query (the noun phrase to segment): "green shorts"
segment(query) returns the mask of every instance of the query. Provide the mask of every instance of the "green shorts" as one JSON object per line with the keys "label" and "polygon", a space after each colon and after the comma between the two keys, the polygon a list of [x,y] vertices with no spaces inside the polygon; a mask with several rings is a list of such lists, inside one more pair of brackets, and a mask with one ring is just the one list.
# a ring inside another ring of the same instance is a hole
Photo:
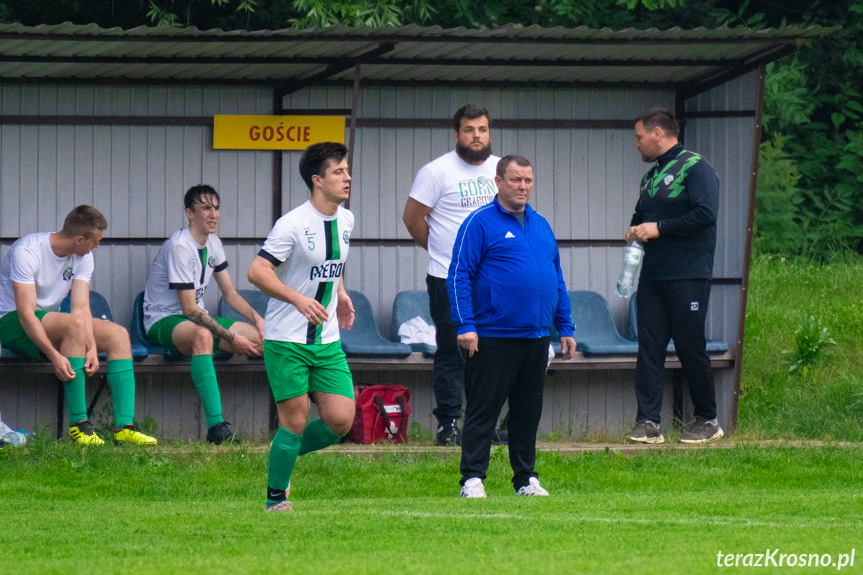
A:
{"label": "green shorts", "polygon": [[[48,360],[41,351],[29,338],[21,325],[17,311],[11,311],[0,317],[0,345],[20,355],[23,355],[38,360]],[[49,312],[36,309],[35,314],[40,323],[44,316]]]}
{"label": "green shorts", "polygon": [[[148,339],[151,343],[169,348],[176,356],[182,356],[173,343],[172,332],[180,323],[191,320],[181,315],[171,315],[158,320],[150,329],[146,334]],[[227,318],[215,317],[214,320],[227,331],[237,320]],[[219,352],[220,337],[213,335],[213,350],[214,354]]]}
{"label": "green shorts", "polygon": [[270,340],[264,340],[264,358],[267,375],[276,402],[317,391],[340,395],[354,399],[352,376],[339,340],[329,344],[302,344]]}

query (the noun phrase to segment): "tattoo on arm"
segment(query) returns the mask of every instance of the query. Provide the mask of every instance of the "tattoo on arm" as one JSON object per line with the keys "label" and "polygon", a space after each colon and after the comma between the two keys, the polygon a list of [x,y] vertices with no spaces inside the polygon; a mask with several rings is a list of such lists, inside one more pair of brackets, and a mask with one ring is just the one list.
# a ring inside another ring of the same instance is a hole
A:
{"label": "tattoo on arm", "polygon": [[196,306],[190,313],[184,314],[186,318],[196,324],[208,329],[216,336],[229,343],[233,342],[235,338],[234,334],[230,332],[220,325],[206,312]]}

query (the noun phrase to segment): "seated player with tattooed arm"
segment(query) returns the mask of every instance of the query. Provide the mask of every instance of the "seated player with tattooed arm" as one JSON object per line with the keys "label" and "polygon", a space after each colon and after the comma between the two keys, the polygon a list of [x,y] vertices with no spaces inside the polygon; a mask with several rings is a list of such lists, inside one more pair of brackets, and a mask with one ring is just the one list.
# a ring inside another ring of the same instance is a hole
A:
{"label": "seated player with tattooed arm", "polygon": [[[215,349],[246,356],[262,356],[264,319],[237,293],[227,269],[228,265],[221,242],[216,233],[220,219],[220,195],[210,185],[195,185],[187,191],[184,198],[185,212],[189,226],[174,233],[162,246],[151,268],[144,297],[144,325],[148,338],[152,343],[170,348],[177,355],[191,357],[191,374],[205,412],[208,430],[206,440],[212,443],[239,443],[239,439],[222,416],[221,400],[213,360]],[[252,325],[226,318],[212,317],[203,306],[203,297],[208,284],[214,277],[226,304],[250,321]]]}

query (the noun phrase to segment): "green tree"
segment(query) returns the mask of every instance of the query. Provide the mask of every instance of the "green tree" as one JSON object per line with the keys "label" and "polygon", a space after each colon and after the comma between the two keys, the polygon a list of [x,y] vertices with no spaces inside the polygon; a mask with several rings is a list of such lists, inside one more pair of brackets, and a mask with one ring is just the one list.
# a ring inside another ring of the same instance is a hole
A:
{"label": "green tree", "polygon": [[863,0],[839,0],[831,2],[813,2],[797,0],[748,0],[744,3],[708,0],[693,0],[684,7],[673,7],[646,15],[644,20],[661,29],[676,25],[685,28],[727,26],[747,26],[755,29],[796,25],[843,26],[840,31],[802,46],[798,52],[767,67],[764,119],[756,209],[756,250],[826,260],[839,251],[863,250],[863,101],[860,93],[863,82]]}
{"label": "green tree", "polygon": [[433,3],[428,0],[344,0],[332,2],[325,0],[294,0],[294,8],[304,16],[291,20],[294,27],[345,25],[400,26],[409,24],[426,25],[438,25],[443,27],[494,28],[507,24],[575,27],[579,26],[620,28],[637,25],[639,14],[683,5],[689,0],[622,0],[612,1],[578,0],[500,0],[493,2],[482,0],[440,0]]}
{"label": "green tree", "polygon": [[[863,55],[859,49],[863,40],[863,0],[847,0],[829,5],[827,13],[809,12],[807,23],[844,26],[839,32],[809,44],[792,56],[769,66],[766,84],[764,130],[765,141],[784,140],[787,162],[800,176],[794,186],[785,190],[785,194],[796,198],[797,210],[768,212],[766,203],[758,206],[757,219],[775,222],[777,217],[790,218],[801,232],[800,241],[776,242],[760,242],[761,246],[773,245],[770,251],[825,260],[838,252],[863,249],[863,110],[863,97],[860,92],[863,81]],[[844,5],[845,11],[836,16],[837,4]],[[770,162],[762,148],[762,162]]]}
{"label": "green tree", "polygon": [[30,26],[68,22],[79,24],[95,23],[103,27],[120,27],[126,29],[142,26],[164,25],[185,27],[194,26],[203,29],[219,28],[228,30],[241,29],[276,29],[288,27],[289,20],[298,14],[293,7],[293,0],[88,0],[84,2],[77,0],[0,0],[0,22],[18,22]]}
{"label": "green tree", "polygon": [[203,29],[278,29],[290,26],[298,27],[343,25],[400,26],[411,24],[456,27],[490,28],[508,24],[555,26],[578,26],[622,28],[631,26],[652,25],[647,16],[671,9],[678,9],[696,0],[500,0],[493,2],[482,0],[304,0],[87,0],[0,0],[0,21],[19,22],[27,25],[54,24],[68,21],[79,24],[95,23],[104,27],[118,26],[128,28],[142,25],[193,26]]}

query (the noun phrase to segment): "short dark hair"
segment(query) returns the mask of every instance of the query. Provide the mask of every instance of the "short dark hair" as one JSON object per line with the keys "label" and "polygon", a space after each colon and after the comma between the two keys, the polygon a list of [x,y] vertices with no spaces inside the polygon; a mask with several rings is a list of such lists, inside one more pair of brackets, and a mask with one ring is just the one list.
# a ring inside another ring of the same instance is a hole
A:
{"label": "short dark hair", "polygon": [[61,232],[63,236],[70,238],[82,236],[89,239],[95,230],[106,230],[108,226],[107,221],[103,214],[93,207],[88,205],[79,205],[67,214]]}
{"label": "short dark hair", "polygon": [[475,119],[485,116],[488,120],[490,126],[491,119],[487,109],[473,105],[468,104],[460,108],[455,114],[453,119],[454,123],[454,131],[459,132],[461,125],[462,118]]}
{"label": "short dark hair", "polygon": [[214,196],[216,200],[220,203],[220,197],[217,191],[212,186],[205,184],[199,184],[193,186],[188,189],[184,197],[184,207],[188,209],[194,209],[193,206],[196,203],[203,203],[203,196]]}
{"label": "short dark hair", "polygon": [[299,167],[300,173],[309,190],[313,190],[312,176],[317,175],[323,177],[329,165],[330,160],[339,163],[346,157],[348,151],[346,146],[340,143],[330,142],[325,142],[312,145],[306,148],[302,154],[299,163]]}
{"label": "short dark hair", "polygon": [[649,131],[656,127],[660,127],[665,133],[671,136],[677,137],[680,131],[679,124],[673,115],[665,108],[659,107],[655,107],[643,113],[636,118],[635,123],[641,122],[645,129]]}
{"label": "short dark hair", "polygon": [[497,164],[496,169],[496,175],[503,180],[507,167],[513,162],[522,167],[528,167],[532,168],[532,165],[530,161],[524,157],[519,155],[508,155],[501,158]]}

